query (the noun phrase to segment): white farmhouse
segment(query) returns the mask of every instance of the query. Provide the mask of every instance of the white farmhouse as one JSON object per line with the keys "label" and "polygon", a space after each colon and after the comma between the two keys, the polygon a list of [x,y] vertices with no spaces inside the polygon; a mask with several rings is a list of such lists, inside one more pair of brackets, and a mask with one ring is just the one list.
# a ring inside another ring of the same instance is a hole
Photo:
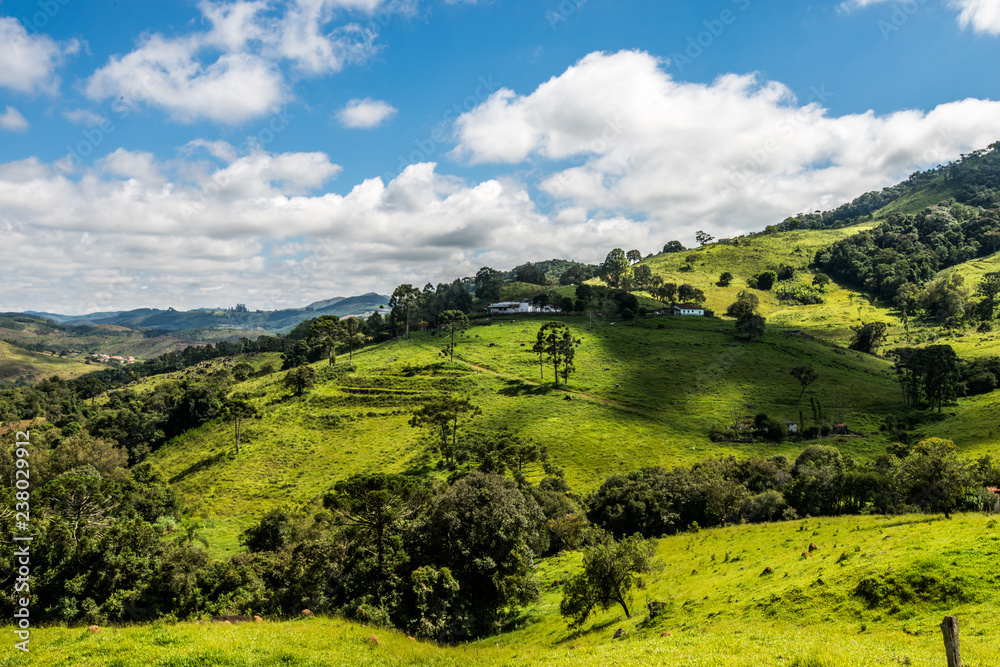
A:
{"label": "white farmhouse", "polygon": [[508,315],[527,314],[550,313],[560,313],[561,309],[550,306],[539,307],[529,300],[524,300],[517,302],[501,302],[490,304],[487,308],[487,312],[492,315]]}

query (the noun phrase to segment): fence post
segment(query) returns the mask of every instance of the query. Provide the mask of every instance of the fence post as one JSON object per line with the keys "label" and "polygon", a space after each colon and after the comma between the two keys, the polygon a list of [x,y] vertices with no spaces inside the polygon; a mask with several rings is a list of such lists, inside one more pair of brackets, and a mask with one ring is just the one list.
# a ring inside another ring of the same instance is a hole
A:
{"label": "fence post", "polygon": [[957,617],[951,616],[946,616],[940,626],[943,632],[945,648],[947,656],[948,667],[961,667],[961,661],[959,649],[959,625]]}

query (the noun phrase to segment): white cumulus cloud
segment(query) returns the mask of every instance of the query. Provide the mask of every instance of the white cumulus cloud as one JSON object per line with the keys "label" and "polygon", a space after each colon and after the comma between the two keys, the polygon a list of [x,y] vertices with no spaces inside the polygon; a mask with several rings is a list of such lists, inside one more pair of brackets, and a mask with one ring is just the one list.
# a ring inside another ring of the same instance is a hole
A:
{"label": "white cumulus cloud", "polygon": [[948,6],[959,11],[959,23],[963,28],[970,26],[977,32],[985,33],[996,36],[1000,34],[1000,3],[995,0],[948,0]]}
{"label": "white cumulus cloud", "polygon": [[971,99],[945,104],[929,111],[902,111],[882,116],[872,112],[834,117],[822,106],[824,91],[816,91],[816,99],[800,102],[783,83],[762,80],[757,74],[726,74],[710,84],[679,82],[664,71],[664,62],[642,51],[593,53],[527,95],[504,89],[456,122],[457,147],[452,155],[472,163],[529,163],[541,173],[539,186],[562,209],[582,208],[590,212],[632,212],[666,235],[683,238],[699,228],[712,228],[725,235],[759,229],[798,211],[832,208],[866,191],[893,184],[916,169],[925,168],[1000,139],[1000,103]]}
{"label": "white cumulus cloud", "polygon": [[345,128],[368,129],[377,127],[397,113],[397,109],[383,101],[367,98],[350,100],[337,115],[338,120]]}
{"label": "white cumulus cloud", "polygon": [[92,100],[122,99],[131,104],[146,104],[165,110],[175,121],[190,122],[205,120],[233,126],[272,113],[292,97],[290,78],[336,74],[348,64],[362,62],[377,51],[375,30],[363,20],[376,10],[391,12],[411,12],[410,3],[378,0],[295,0],[279,8],[265,1],[211,2],[205,0],[198,5],[210,28],[174,38],[156,34],[146,35],[133,51],[113,57],[86,82],[86,92]]}
{"label": "white cumulus cloud", "polygon": [[16,132],[22,132],[27,130],[30,125],[23,115],[15,107],[7,106],[5,112],[0,115],[0,129]]}
{"label": "white cumulus cloud", "polygon": [[0,17],[0,86],[23,93],[36,94],[40,93],[52,95],[57,92],[60,79],[54,72],[61,64],[65,55],[75,53],[79,48],[79,43],[74,40],[60,44],[47,35],[30,36],[17,19],[9,17]]}

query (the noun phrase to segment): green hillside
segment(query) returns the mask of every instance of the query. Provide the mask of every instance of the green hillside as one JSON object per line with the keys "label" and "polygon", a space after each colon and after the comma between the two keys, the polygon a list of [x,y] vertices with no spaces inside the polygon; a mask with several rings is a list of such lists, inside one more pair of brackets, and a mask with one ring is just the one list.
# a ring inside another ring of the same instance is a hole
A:
{"label": "green hillside", "polygon": [[66,379],[79,376],[95,370],[100,366],[88,364],[82,359],[66,358],[44,353],[29,351],[4,342],[0,341],[0,381],[13,381],[20,378],[34,380],[57,375]]}
{"label": "green hillside", "polygon": [[[802,444],[712,443],[710,429],[726,430],[734,407],[749,418],[760,412],[798,422],[800,409],[811,424],[810,395],[820,400],[829,415],[848,419],[852,429],[870,436],[843,438],[836,443],[849,455],[867,458],[883,451],[886,443],[878,428],[884,416],[899,409],[898,391],[886,360],[843,350],[810,338],[771,332],[753,344],[734,338],[731,323],[709,318],[652,318],[633,326],[603,324],[590,331],[588,318],[565,318],[582,341],[568,386],[550,387],[552,368],[543,368],[545,384],[540,384],[538,356],[530,352],[540,320],[528,317],[470,328],[460,339],[454,364],[440,352],[447,341],[427,333],[415,334],[413,340],[366,349],[353,357],[358,371],[324,380],[324,362],[316,363],[320,384],[301,399],[289,397],[277,374],[235,385],[233,392],[248,393],[263,416],[246,426],[240,456],[233,455],[232,427],[221,418],[178,437],[153,456],[184,493],[199,497],[217,523],[208,536],[221,555],[235,549],[235,533],[273,506],[316,498],[336,481],[356,472],[422,470],[429,464],[422,432],[407,425],[411,412],[436,393],[451,392],[469,395],[484,413],[472,423],[475,429],[493,431],[504,427],[545,444],[575,491],[589,492],[610,475],[648,465],[674,466],[714,455],[797,454]],[[804,362],[816,367],[820,377],[799,404],[800,387],[788,371]]]}
{"label": "green hillside", "polygon": [[[96,636],[83,628],[46,628],[32,631],[31,654],[7,651],[0,665],[92,666],[217,665],[268,667],[282,665],[602,665],[731,665],[823,667],[901,665],[935,667],[946,662],[938,625],[945,614],[960,618],[963,665],[988,665],[995,658],[1000,634],[994,621],[1000,534],[996,519],[966,514],[947,522],[936,516],[851,517],[729,527],[684,534],[659,540],[656,555],[660,567],[634,596],[635,615],[626,620],[620,608],[604,611],[575,636],[558,614],[559,583],[579,567],[579,553],[548,558],[537,568],[544,594],[507,634],[451,648],[407,639],[403,633],[333,618],[312,618],[233,625],[185,623],[103,628]],[[663,603],[658,616],[650,620],[644,605],[653,601]],[[627,633],[621,640],[611,638],[618,627]]]}

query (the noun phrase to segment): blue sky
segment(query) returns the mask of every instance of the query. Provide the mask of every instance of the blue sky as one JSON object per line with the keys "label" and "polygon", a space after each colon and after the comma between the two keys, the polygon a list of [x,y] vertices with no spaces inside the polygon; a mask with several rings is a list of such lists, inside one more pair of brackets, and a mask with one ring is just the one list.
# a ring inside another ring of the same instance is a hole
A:
{"label": "blue sky", "polygon": [[561,257],[596,262],[615,246],[654,252],[674,238],[692,246],[695,229],[723,237],[755,230],[801,211],[829,208],[1000,139],[1000,35],[998,0],[678,1],[343,0],[139,2],[93,0],[1,0],[0,5],[0,309],[76,313],[147,306],[185,308],[242,304],[264,309],[299,306],[318,299],[471,276],[481,265],[507,269],[524,261]]}

